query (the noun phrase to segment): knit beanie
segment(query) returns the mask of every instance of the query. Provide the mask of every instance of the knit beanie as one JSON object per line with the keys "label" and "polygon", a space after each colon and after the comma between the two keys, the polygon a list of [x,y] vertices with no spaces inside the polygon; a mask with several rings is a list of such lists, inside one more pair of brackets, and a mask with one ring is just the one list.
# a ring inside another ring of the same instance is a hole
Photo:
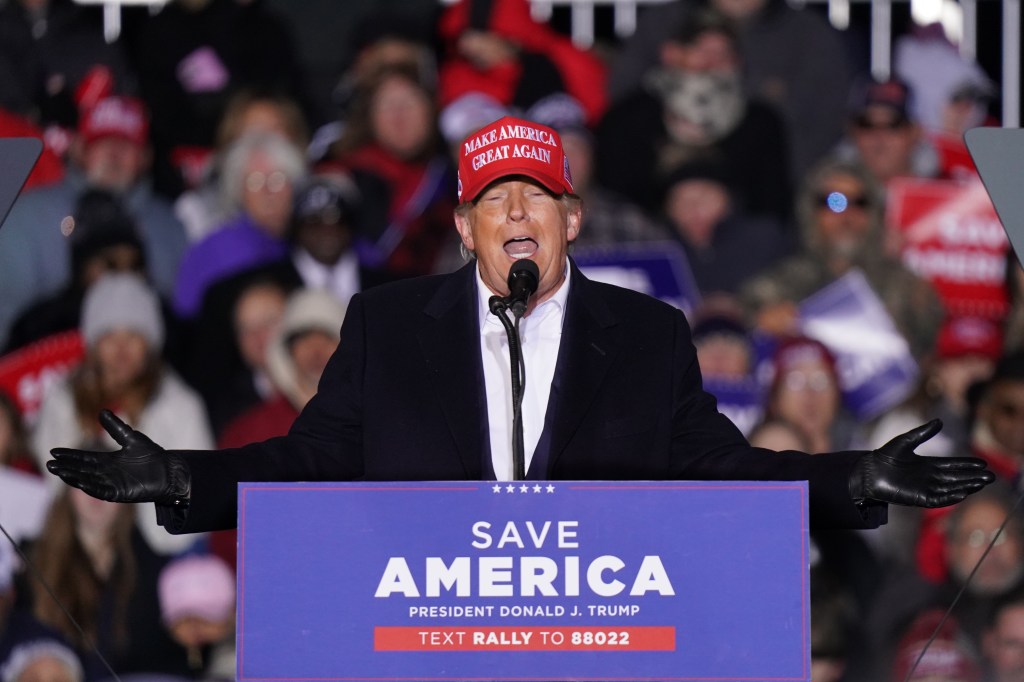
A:
{"label": "knit beanie", "polygon": [[139,333],[146,339],[152,349],[161,350],[164,340],[164,327],[158,297],[140,276],[134,273],[107,273],[90,287],[84,299],[80,327],[86,346],[91,348],[105,334],[119,328],[125,328]]}
{"label": "knit beanie", "polygon": [[194,617],[213,622],[228,620],[233,614],[236,600],[235,577],[230,568],[223,560],[213,555],[189,555],[170,562],[161,572],[158,581],[158,592],[162,621],[169,625],[187,617]]}
{"label": "knit beanie", "polygon": [[296,406],[301,407],[300,391],[293,360],[290,354],[290,344],[297,336],[310,331],[320,331],[336,339],[340,339],[340,329],[345,316],[346,306],[326,290],[314,289],[300,289],[289,297],[281,326],[276,336],[272,339],[267,351],[267,368],[271,378],[278,390]]}

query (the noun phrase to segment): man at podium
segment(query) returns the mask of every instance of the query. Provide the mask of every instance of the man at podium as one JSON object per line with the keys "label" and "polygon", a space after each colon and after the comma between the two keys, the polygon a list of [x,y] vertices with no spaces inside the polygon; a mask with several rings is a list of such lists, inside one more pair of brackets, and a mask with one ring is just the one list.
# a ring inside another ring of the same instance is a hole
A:
{"label": "man at podium", "polygon": [[[873,528],[886,520],[887,503],[931,507],[951,505],[994,480],[981,459],[920,457],[913,450],[942,427],[936,420],[912,430],[876,450],[811,455],[793,451],[777,452],[751,447],[704,390],[687,322],[679,310],[642,294],[586,279],[568,256],[568,246],[579,234],[582,213],[559,136],[552,128],[507,116],[469,135],[459,152],[459,205],[453,218],[470,262],[455,273],[394,282],[354,296],[341,331],[341,344],[325,370],[319,389],[286,436],[226,451],[166,451],[106,411],[99,419],[122,448],[114,453],[56,448],[47,468],[69,484],[107,501],[156,503],[159,521],[172,533],[214,530],[235,526],[238,481],[469,480],[516,478],[566,480],[808,480],[812,525]],[[510,355],[506,331],[494,313],[515,298],[526,307],[518,327],[525,373],[519,434],[509,393]],[[535,291],[508,282],[512,265],[527,259],[536,264]]]}

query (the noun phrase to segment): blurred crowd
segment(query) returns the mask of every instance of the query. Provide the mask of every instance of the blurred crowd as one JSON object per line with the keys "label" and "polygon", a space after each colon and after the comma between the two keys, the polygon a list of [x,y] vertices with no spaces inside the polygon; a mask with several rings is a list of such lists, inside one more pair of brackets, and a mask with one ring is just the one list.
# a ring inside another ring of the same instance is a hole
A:
{"label": "blurred crowd", "polygon": [[[985,196],[961,137],[966,129],[989,124],[997,92],[990,79],[934,26],[914,27],[895,41],[893,78],[879,82],[861,71],[849,40],[812,8],[797,9],[780,0],[679,0],[643,7],[634,36],[587,51],[532,14],[527,0],[460,0],[416,12],[369,8],[346,29],[348,62],[328,77],[305,68],[299,48],[327,29],[262,0],[174,0],[157,11],[128,12],[120,38],[105,42],[99,9],[64,0],[0,1],[0,136],[42,138],[44,152],[0,231],[0,515],[21,552],[0,537],[0,682],[104,680],[116,673],[219,681],[234,678],[235,535],[169,536],[156,524],[154,509],[98,502],[42,473],[52,447],[114,448],[95,417],[107,407],[167,449],[228,447],[283,434],[315,391],[353,294],[391,280],[451,271],[465,263],[453,225],[457,148],[469,133],[510,113],[553,127],[561,134],[585,214],[576,254],[644,249],[681,254],[693,291],[686,309],[707,387],[755,445],[813,452],[875,447],[925,419],[941,418],[946,428],[921,451],[936,456],[971,454],[985,458],[1001,480],[950,510],[891,509],[887,526],[871,532],[812,530],[812,660],[814,682],[870,682],[911,678],[943,682],[1024,681],[1024,524],[1015,503],[1024,461],[1024,276],[1001,230],[985,230]],[[867,403],[850,388],[856,373],[884,361],[902,372],[872,389],[882,402]],[[858,311],[838,334],[822,320],[841,305],[822,301],[857,300]],[[934,253],[920,246],[939,236],[962,250]],[[941,616],[966,584],[951,617]],[[922,219],[925,205],[945,207]],[[27,571],[31,564],[54,595]]]}

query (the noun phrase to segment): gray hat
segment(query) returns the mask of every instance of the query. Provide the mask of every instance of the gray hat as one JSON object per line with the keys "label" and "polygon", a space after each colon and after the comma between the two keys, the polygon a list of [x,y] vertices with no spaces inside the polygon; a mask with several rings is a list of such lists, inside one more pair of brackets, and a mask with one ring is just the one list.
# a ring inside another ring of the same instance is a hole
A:
{"label": "gray hat", "polygon": [[116,329],[125,328],[140,333],[153,349],[161,350],[164,340],[164,326],[158,297],[139,275],[132,273],[110,273],[103,276],[89,288],[83,303],[80,327],[86,346],[91,347],[105,334]]}
{"label": "gray hat", "polygon": [[289,297],[280,329],[270,343],[267,350],[267,370],[276,387],[292,404],[301,407],[305,403],[300,390],[294,363],[289,351],[290,342],[301,333],[312,331],[321,331],[336,339],[340,339],[340,329],[344,319],[347,306],[326,290],[318,289],[300,289]]}

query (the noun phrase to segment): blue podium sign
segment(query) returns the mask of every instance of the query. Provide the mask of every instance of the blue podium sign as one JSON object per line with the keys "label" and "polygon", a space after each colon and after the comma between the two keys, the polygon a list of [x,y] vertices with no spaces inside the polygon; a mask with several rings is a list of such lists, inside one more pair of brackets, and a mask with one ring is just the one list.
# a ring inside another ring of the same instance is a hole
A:
{"label": "blue podium sign", "polygon": [[551,482],[474,482],[239,484],[238,680],[810,680],[807,487],[805,482]]}

